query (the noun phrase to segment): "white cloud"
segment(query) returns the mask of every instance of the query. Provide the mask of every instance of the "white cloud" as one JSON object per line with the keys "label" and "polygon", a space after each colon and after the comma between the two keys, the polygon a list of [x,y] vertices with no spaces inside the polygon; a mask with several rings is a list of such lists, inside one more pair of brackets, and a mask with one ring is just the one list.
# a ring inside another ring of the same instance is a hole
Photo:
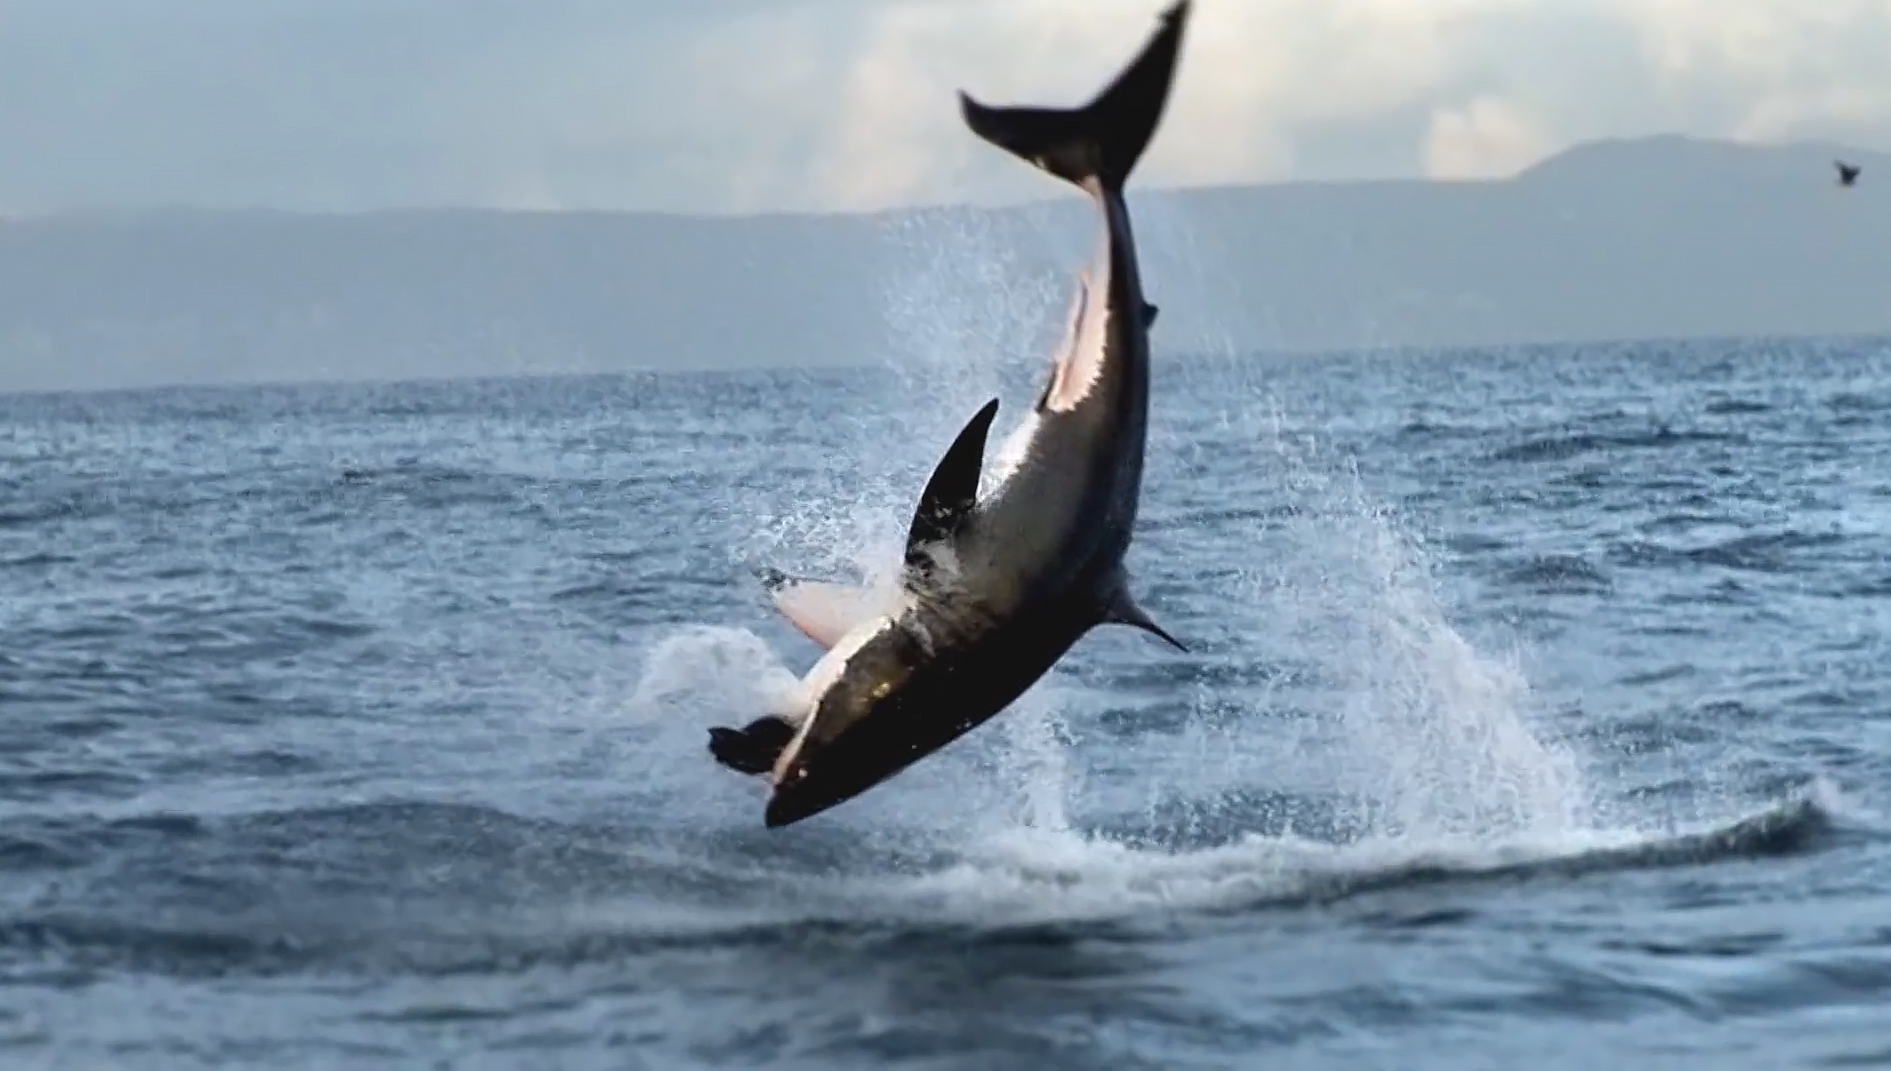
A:
{"label": "white cloud", "polygon": [[[90,0],[83,15],[67,0],[4,0],[0,38],[0,141],[10,145],[0,202],[33,210],[68,204],[180,202],[350,208],[437,203],[739,211],[779,208],[860,209],[916,201],[1010,199],[1051,193],[1049,182],[973,139],[960,125],[954,94],[961,87],[994,102],[1079,103],[1137,48],[1167,0],[579,0],[538,0],[526,8],[421,0],[391,6],[366,0],[176,0],[161,17],[139,0]],[[1891,0],[1199,0],[1169,117],[1139,177],[1147,185],[1330,177],[1500,174],[1581,139],[1668,131],[1774,140],[1819,136],[1891,148]]]}
{"label": "white cloud", "polygon": [[[1768,140],[1827,135],[1871,141],[1891,129],[1891,0],[1199,0],[1169,118],[1142,175],[1150,183],[1206,183],[1283,179],[1330,170],[1316,154],[1327,130],[1370,120],[1403,148],[1384,174],[1480,177],[1508,174],[1580,139],[1669,131]],[[991,100],[1075,103],[1101,84],[1148,33],[1163,0],[1089,0],[1079,16],[1057,0],[891,0],[877,7],[839,66],[847,72],[839,105],[810,142],[821,147],[804,199],[838,207],[866,207],[931,198],[989,199],[1043,193],[960,129],[951,94],[961,86]]]}
{"label": "white cloud", "polygon": [[1440,110],[1433,115],[1425,149],[1425,172],[1431,178],[1451,180],[1496,178],[1510,175],[1544,157],[1552,142],[1534,118],[1516,104],[1498,97],[1477,97],[1465,107]]}
{"label": "white cloud", "polygon": [[1797,3],[1778,0],[1610,0],[1610,8],[1624,23],[1636,29],[1658,70],[1672,76],[1739,72],[1775,84],[1822,73],[1839,73],[1830,62],[1859,43],[1873,44],[1880,52],[1885,46],[1880,33],[1891,24],[1891,4],[1883,0],[1806,0]]}
{"label": "white cloud", "polygon": [[[855,52],[840,62],[848,73],[843,98],[823,145],[825,159],[814,195],[854,207],[952,195],[998,196],[1026,189],[997,170],[1015,167],[973,142],[959,124],[953,93],[962,87],[992,102],[1077,103],[1102,86],[1154,27],[1158,4],[1143,0],[1093,0],[1078,20],[1067,3],[1041,0],[902,0],[879,7]],[[1147,182],[1191,183],[1292,177],[1297,167],[1296,145],[1308,130],[1336,122],[1364,119],[1445,93],[1475,59],[1477,20],[1527,7],[1530,0],[1277,0],[1249,3],[1198,1],[1172,109],[1146,164]]]}
{"label": "white cloud", "polygon": [[1759,140],[1778,140],[1809,136],[1870,135],[1891,124],[1891,0],[1808,0],[1799,4],[1774,0],[1611,0],[1610,11],[1635,34],[1658,91],[1656,104],[1679,112],[1680,125],[1709,128],[1702,132]]}

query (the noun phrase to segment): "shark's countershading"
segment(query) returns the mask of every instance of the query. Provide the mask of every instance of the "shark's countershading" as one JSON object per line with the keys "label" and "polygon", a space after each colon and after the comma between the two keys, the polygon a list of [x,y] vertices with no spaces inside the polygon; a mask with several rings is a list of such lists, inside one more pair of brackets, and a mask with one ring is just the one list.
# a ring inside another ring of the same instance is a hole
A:
{"label": "shark's countershading", "polygon": [[1136,626],[1179,646],[1132,599],[1123,565],[1139,509],[1149,393],[1149,327],[1157,312],[1144,295],[1123,188],[1164,113],[1189,10],[1188,0],[1171,7],[1138,57],[1091,104],[1075,109],[992,107],[960,95],[965,122],[980,137],[1087,191],[1102,216],[1104,242],[1096,260],[1078,283],[1067,340],[1033,409],[1002,453],[1005,467],[983,497],[978,494],[986,440],[999,403],[993,399],[970,420],[941,460],[919,500],[898,580],[877,592],[773,576],[768,581],[782,610],[828,651],[805,676],[799,708],[759,719],[743,729],[712,729],[711,750],[721,762],[740,771],[769,774],[774,787],[764,818],[771,828],[796,822],[853,797],[981,724],[1016,700],[1092,627],[1109,622]]}

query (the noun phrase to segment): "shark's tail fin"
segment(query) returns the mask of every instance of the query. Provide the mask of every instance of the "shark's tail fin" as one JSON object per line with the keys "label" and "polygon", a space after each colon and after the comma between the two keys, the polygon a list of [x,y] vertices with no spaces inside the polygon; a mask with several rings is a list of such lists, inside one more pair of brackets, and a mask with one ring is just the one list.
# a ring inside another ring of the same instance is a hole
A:
{"label": "shark's tail fin", "polygon": [[1162,16],[1162,23],[1135,60],[1094,100],[1078,109],[987,106],[960,92],[962,110],[966,123],[977,135],[1068,181],[1087,188],[1094,178],[1107,191],[1121,191],[1158,125],[1168,97],[1191,0],[1179,0]]}

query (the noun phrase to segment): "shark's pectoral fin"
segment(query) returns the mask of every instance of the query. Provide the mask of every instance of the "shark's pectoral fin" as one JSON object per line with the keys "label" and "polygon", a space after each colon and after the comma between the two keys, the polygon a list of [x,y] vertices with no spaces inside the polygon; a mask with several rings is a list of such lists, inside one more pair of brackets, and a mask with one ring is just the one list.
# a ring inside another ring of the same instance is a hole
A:
{"label": "shark's pectoral fin", "polygon": [[1154,325],[1160,309],[1152,303],[1145,302],[1143,308],[1143,325],[1146,330]]}
{"label": "shark's pectoral fin", "polygon": [[792,577],[774,570],[763,570],[761,578],[778,610],[805,635],[825,648],[830,648],[856,626],[884,611],[888,598],[887,593],[871,588]]}
{"label": "shark's pectoral fin", "polygon": [[1126,625],[1142,630],[1159,638],[1184,653],[1188,653],[1188,648],[1158,625],[1136,604],[1125,586],[1118,586],[1106,606],[1100,623]]}
{"label": "shark's pectoral fin", "polygon": [[758,719],[739,730],[720,727],[710,729],[710,751],[718,762],[741,773],[755,775],[768,773],[797,731],[792,723],[781,717],[771,715]]}
{"label": "shark's pectoral fin", "polygon": [[920,547],[949,539],[975,504],[987,437],[999,403],[995,397],[977,412],[961,431],[935,469],[922,495],[910,527],[905,559],[908,565],[920,564]]}

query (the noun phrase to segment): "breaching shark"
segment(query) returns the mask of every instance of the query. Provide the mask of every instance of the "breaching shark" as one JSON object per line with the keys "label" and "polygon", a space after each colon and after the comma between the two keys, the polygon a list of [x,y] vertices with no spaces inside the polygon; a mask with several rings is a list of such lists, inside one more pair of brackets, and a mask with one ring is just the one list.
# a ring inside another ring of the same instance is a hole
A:
{"label": "breaching shark", "polygon": [[769,828],[789,825],[851,799],[982,724],[1016,700],[1091,628],[1114,623],[1143,629],[1184,650],[1131,599],[1124,562],[1137,516],[1143,471],[1150,373],[1148,332],[1157,310],[1145,300],[1123,188],[1159,123],[1171,86],[1191,0],[1178,0],[1134,61],[1090,104],[1074,109],[987,106],[961,92],[962,117],[976,135],[1085,190],[1102,214],[1103,238],[1096,260],[1079,278],[1064,346],[1034,408],[1001,452],[1003,471],[979,494],[986,440],[999,404],[995,398],[973,416],[937,465],[917,504],[897,581],[878,587],[851,587],[769,573],[764,577],[780,611],[827,651],[802,679],[797,710],[760,718],[742,729],[712,728],[710,749],[720,763],[742,772],[768,775],[773,785],[764,820]]}

